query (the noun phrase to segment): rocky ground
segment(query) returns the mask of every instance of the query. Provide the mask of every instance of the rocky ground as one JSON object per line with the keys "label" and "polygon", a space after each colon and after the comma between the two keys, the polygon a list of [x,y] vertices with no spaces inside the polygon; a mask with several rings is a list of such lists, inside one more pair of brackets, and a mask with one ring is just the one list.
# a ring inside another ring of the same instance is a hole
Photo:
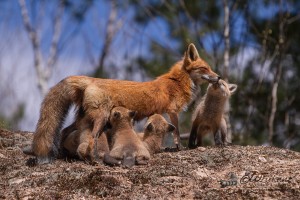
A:
{"label": "rocky ground", "polygon": [[155,155],[147,166],[135,166],[130,169],[118,167],[110,167],[102,165],[92,166],[80,161],[56,160],[53,164],[31,167],[25,166],[26,160],[30,157],[23,154],[21,148],[31,143],[32,134],[27,132],[12,132],[0,129],[0,199],[97,199],[101,198],[110,199],[300,199],[300,153],[273,147],[251,146],[231,146],[223,148],[213,147],[200,148],[193,150],[186,150],[178,152],[168,152]]}

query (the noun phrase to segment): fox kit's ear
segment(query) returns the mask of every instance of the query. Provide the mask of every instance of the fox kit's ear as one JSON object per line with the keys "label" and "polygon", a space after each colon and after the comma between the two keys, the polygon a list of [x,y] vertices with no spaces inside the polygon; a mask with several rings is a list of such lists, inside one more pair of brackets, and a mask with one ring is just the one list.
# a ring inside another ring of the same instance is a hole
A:
{"label": "fox kit's ear", "polygon": [[121,113],[117,111],[116,110],[113,114],[113,118],[115,119],[119,119],[121,117]]}
{"label": "fox kit's ear", "polygon": [[154,128],[151,122],[146,126],[146,130],[150,132],[152,132]]}
{"label": "fox kit's ear", "polygon": [[171,132],[175,130],[176,129],[175,126],[169,123],[168,126],[168,132]]}
{"label": "fox kit's ear", "polygon": [[194,61],[200,58],[200,57],[196,48],[194,44],[192,42],[188,47],[188,48],[185,54],[185,59],[184,57],[185,62],[189,62]]}
{"label": "fox kit's ear", "polygon": [[236,91],[237,87],[237,85],[235,84],[228,84],[228,87],[231,94],[232,94]]}
{"label": "fox kit's ear", "polygon": [[129,114],[130,118],[134,118],[137,112],[135,111],[129,111]]}

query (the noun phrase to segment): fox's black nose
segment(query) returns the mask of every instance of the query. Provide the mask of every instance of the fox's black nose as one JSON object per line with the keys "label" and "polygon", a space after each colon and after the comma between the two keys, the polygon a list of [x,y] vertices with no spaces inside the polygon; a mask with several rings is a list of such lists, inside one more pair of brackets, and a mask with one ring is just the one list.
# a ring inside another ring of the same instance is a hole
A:
{"label": "fox's black nose", "polygon": [[217,79],[220,80],[222,78],[219,76],[217,76]]}

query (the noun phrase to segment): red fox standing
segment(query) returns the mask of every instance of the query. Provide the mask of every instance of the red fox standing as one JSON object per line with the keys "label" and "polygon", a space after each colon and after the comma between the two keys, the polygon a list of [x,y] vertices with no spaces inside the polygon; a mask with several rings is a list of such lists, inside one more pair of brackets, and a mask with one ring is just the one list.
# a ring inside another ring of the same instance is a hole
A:
{"label": "red fox standing", "polygon": [[[226,111],[226,105],[228,101],[230,96],[235,92],[237,88],[237,84],[228,84],[223,80],[219,80],[219,81],[208,86],[206,95],[205,95],[196,109],[193,116],[194,120],[192,126],[192,128],[189,139],[189,148],[194,148],[202,145],[202,136],[208,133],[214,133],[215,145],[225,145],[226,141],[227,130],[227,126],[223,115]],[[195,143],[197,137],[197,145]],[[210,79],[207,77],[208,81]]]}
{"label": "red fox standing", "polygon": [[[111,109],[115,106],[122,106],[128,109],[138,111],[135,120],[139,120],[156,113],[161,114],[166,112],[169,116],[172,124],[176,127],[174,141],[178,148],[180,141],[178,126],[178,114],[189,102],[192,98],[193,94],[193,88],[205,82],[201,77],[203,74],[209,76],[211,80],[218,78],[218,75],[212,71],[209,65],[199,57],[197,50],[193,44],[190,44],[184,56],[183,60],[176,63],[169,72],[149,82],[138,82],[106,79],[94,78],[83,76],[72,76],[66,78],[50,89],[49,92],[44,99],[41,107],[40,116],[33,139],[32,150],[36,158],[37,164],[48,163],[56,155],[55,142],[57,138],[65,117],[67,114],[71,105],[74,104],[78,107],[83,107],[84,113],[93,125],[92,132],[93,138],[97,133],[101,133],[104,126],[107,120]],[[77,118],[74,124],[76,125]]]}

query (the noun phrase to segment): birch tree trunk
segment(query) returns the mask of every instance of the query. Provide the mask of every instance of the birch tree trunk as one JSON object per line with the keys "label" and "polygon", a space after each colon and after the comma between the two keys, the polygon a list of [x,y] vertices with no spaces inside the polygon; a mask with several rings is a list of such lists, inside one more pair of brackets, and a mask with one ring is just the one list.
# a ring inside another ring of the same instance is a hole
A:
{"label": "birch tree trunk", "polygon": [[278,100],[277,92],[282,72],[282,59],[284,40],[285,40],[283,31],[284,22],[282,10],[282,0],[280,0],[280,5],[279,10],[280,8],[279,15],[279,29],[278,46],[277,44],[278,52],[278,58],[277,63],[274,80],[272,85],[271,100],[271,109],[268,124],[269,131],[268,140],[269,145],[272,145],[273,141],[274,131],[274,122],[277,109],[277,98]]}
{"label": "birch tree trunk", "polygon": [[108,18],[105,35],[104,44],[101,52],[99,58],[98,67],[95,73],[96,78],[97,77],[101,77],[105,76],[104,69],[104,65],[106,57],[108,54],[114,37],[117,32],[121,27],[123,24],[123,20],[121,19],[118,20],[117,17],[117,6],[115,0],[111,0],[110,3],[110,12]]}
{"label": "birch tree trunk", "polygon": [[[230,48],[230,14],[228,2],[227,0],[223,0],[224,12],[224,33],[223,33],[225,45],[224,54],[224,60],[223,73],[223,77],[222,77],[227,83],[228,81],[228,72],[229,66]],[[230,103],[228,102],[229,106],[228,104],[229,109],[228,112],[224,115],[227,126],[227,141],[231,143],[232,141],[232,132],[230,120],[230,112],[229,114],[230,107]]]}
{"label": "birch tree trunk", "polygon": [[57,59],[57,46],[58,40],[60,36],[61,30],[61,18],[63,13],[64,7],[62,2],[60,2],[60,6],[58,7],[56,15],[54,21],[54,29],[51,43],[49,56],[47,61],[45,64],[42,54],[40,43],[40,39],[38,35],[38,31],[34,28],[30,20],[25,0],[19,0],[19,6],[20,4],[22,18],[26,31],[29,36],[33,50],[34,60],[34,66],[37,76],[37,85],[40,92],[42,96],[45,96],[48,91],[48,82],[50,77],[52,73],[52,69]]}

